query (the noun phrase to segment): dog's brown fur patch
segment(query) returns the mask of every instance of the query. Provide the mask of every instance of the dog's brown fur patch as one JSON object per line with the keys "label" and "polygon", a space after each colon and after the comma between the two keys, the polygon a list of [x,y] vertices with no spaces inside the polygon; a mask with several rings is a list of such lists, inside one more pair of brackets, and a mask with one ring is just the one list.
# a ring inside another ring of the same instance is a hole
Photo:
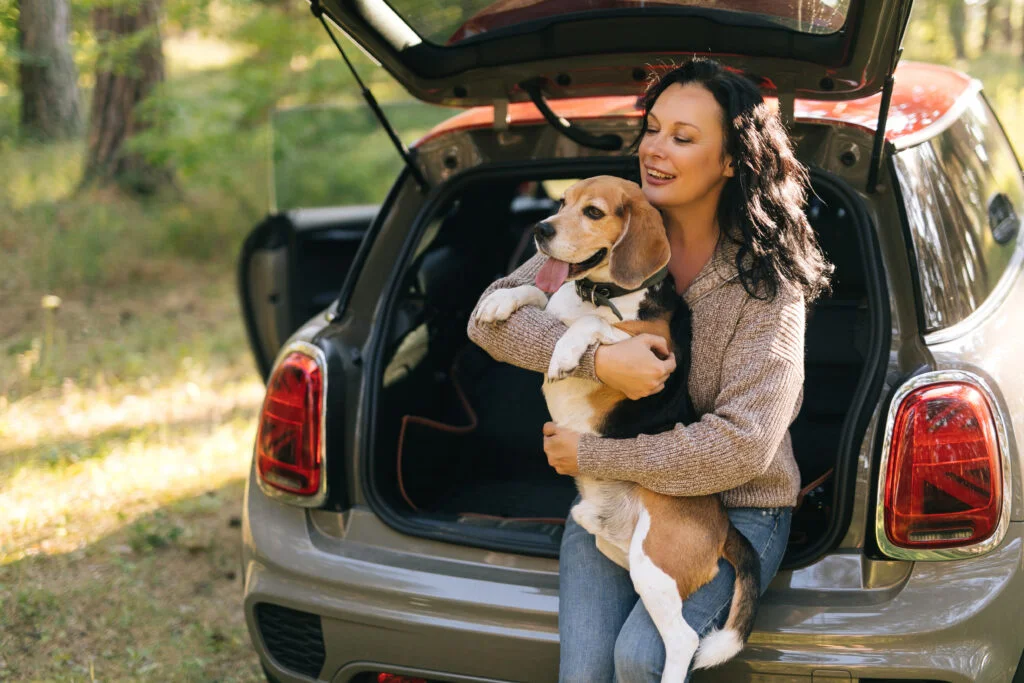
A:
{"label": "dog's brown fur patch", "polygon": [[684,497],[671,497],[640,488],[640,497],[652,521],[643,545],[644,552],[657,567],[676,580],[680,595],[684,600],[695,591],[713,579],[718,571],[718,560],[722,555],[729,528],[729,521],[724,508],[716,496]]}
{"label": "dog's brown fur patch", "polygon": [[663,337],[668,344],[670,351],[673,347],[669,323],[668,319],[658,319],[654,320],[636,320],[624,321],[616,323],[613,326],[628,333],[632,336],[636,336],[643,333],[651,334]]}

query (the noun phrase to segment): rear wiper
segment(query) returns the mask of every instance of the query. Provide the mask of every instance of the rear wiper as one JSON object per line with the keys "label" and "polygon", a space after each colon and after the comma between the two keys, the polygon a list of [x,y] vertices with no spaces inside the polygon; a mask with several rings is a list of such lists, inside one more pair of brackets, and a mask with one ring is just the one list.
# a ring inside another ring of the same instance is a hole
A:
{"label": "rear wiper", "polygon": [[399,153],[414,179],[425,194],[429,188],[427,182],[419,168],[415,164],[408,150],[397,136],[386,116],[379,106],[373,95],[362,81],[333,33],[328,26],[323,16],[323,9],[319,0],[310,0],[311,12],[321,23],[353,75],[361,90],[362,95],[377,118]]}
{"label": "rear wiper", "polygon": [[535,78],[518,84],[527,92],[534,104],[552,127],[562,134],[581,145],[605,151],[616,151],[621,149],[623,142],[620,136],[612,134],[607,134],[598,136],[587,132],[552,111],[543,97],[541,90],[543,79]]}

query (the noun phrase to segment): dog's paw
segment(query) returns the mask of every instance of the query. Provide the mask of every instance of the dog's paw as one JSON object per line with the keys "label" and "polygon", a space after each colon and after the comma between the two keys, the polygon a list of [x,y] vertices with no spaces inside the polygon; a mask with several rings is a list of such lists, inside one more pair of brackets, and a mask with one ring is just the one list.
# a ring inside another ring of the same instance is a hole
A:
{"label": "dog's paw", "polygon": [[556,345],[547,372],[547,381],[557,381],[569,377],[579,365],[582,356],[586,351],[589,345],[582,343],[576,343],[564,336]]}
{"label": "dog's paw", "polygon": [[476,319],[483,323],[493,323],[507,320],[515,311],[524,306],[532,304],[544,308],[547,302],[546,296],[537,288],[531,285],[525,285],[520,287],[495,290],[481,302],[477,310]]}
{"label": "dog's paw", "polygon": [[572,507],[570,513],[577,524],[590,533],[596,535],[602,530],[602,526],[599,520],[596,509],[592,504],[584,500]]}

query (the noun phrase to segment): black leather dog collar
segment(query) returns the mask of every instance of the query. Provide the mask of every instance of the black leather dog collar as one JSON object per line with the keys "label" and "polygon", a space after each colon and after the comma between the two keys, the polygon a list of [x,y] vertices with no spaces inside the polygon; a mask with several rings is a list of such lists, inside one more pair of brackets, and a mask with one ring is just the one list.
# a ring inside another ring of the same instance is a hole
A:
{"label": "black leather dog collar", "polygon": [[667,265],[645,281],[638,287],[634,289],[626,289],[614,283],[606,282],[593,282],[585,278],[575,281],[576,291],[582,300],[589,301],[595,305],[609,307],[620,320],[624,318],[612,301],[612,299],[652,287],[662,282],[668,275]]}

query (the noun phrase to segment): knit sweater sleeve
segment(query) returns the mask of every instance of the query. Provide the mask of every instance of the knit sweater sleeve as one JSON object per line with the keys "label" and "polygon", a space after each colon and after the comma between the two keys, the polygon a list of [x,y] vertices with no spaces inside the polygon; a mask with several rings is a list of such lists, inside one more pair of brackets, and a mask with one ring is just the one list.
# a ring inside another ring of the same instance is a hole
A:
{"label": "knit sweater sleeve", "polygon": [[633,439],[610,439],[583,434],[578,446],[578,467],[583,475],[635,482],[653,491],[672,496],[697,496],[732,490],[766,473],[795,415],[804,380],[804,350],[805,308],[802,293],[782,292],[771,302],[747,297],[734,334],[725,351],[719,392],[712,412],[705,414],[698,422],[653,435],[641,435]]}
{"label": "knit sweater sleeve", "polygon": [[[496,281],[484,291],[470,317],[467,329],[469,339],[486,351],[495,360],[537,372],[546,373],[557,342],[568,329],[561,321],[535,306],[526,306],[519,309],[506,321],[490,324],[478,322],[476,316],[480,303],[492,292],[501,289],[533,284],[537,273],[546,260],[543,255],[538,254],[507,276]],[[575,377],[597,381],[594,366],[594,360],[597,344],[587,349],[574,373]]]}

